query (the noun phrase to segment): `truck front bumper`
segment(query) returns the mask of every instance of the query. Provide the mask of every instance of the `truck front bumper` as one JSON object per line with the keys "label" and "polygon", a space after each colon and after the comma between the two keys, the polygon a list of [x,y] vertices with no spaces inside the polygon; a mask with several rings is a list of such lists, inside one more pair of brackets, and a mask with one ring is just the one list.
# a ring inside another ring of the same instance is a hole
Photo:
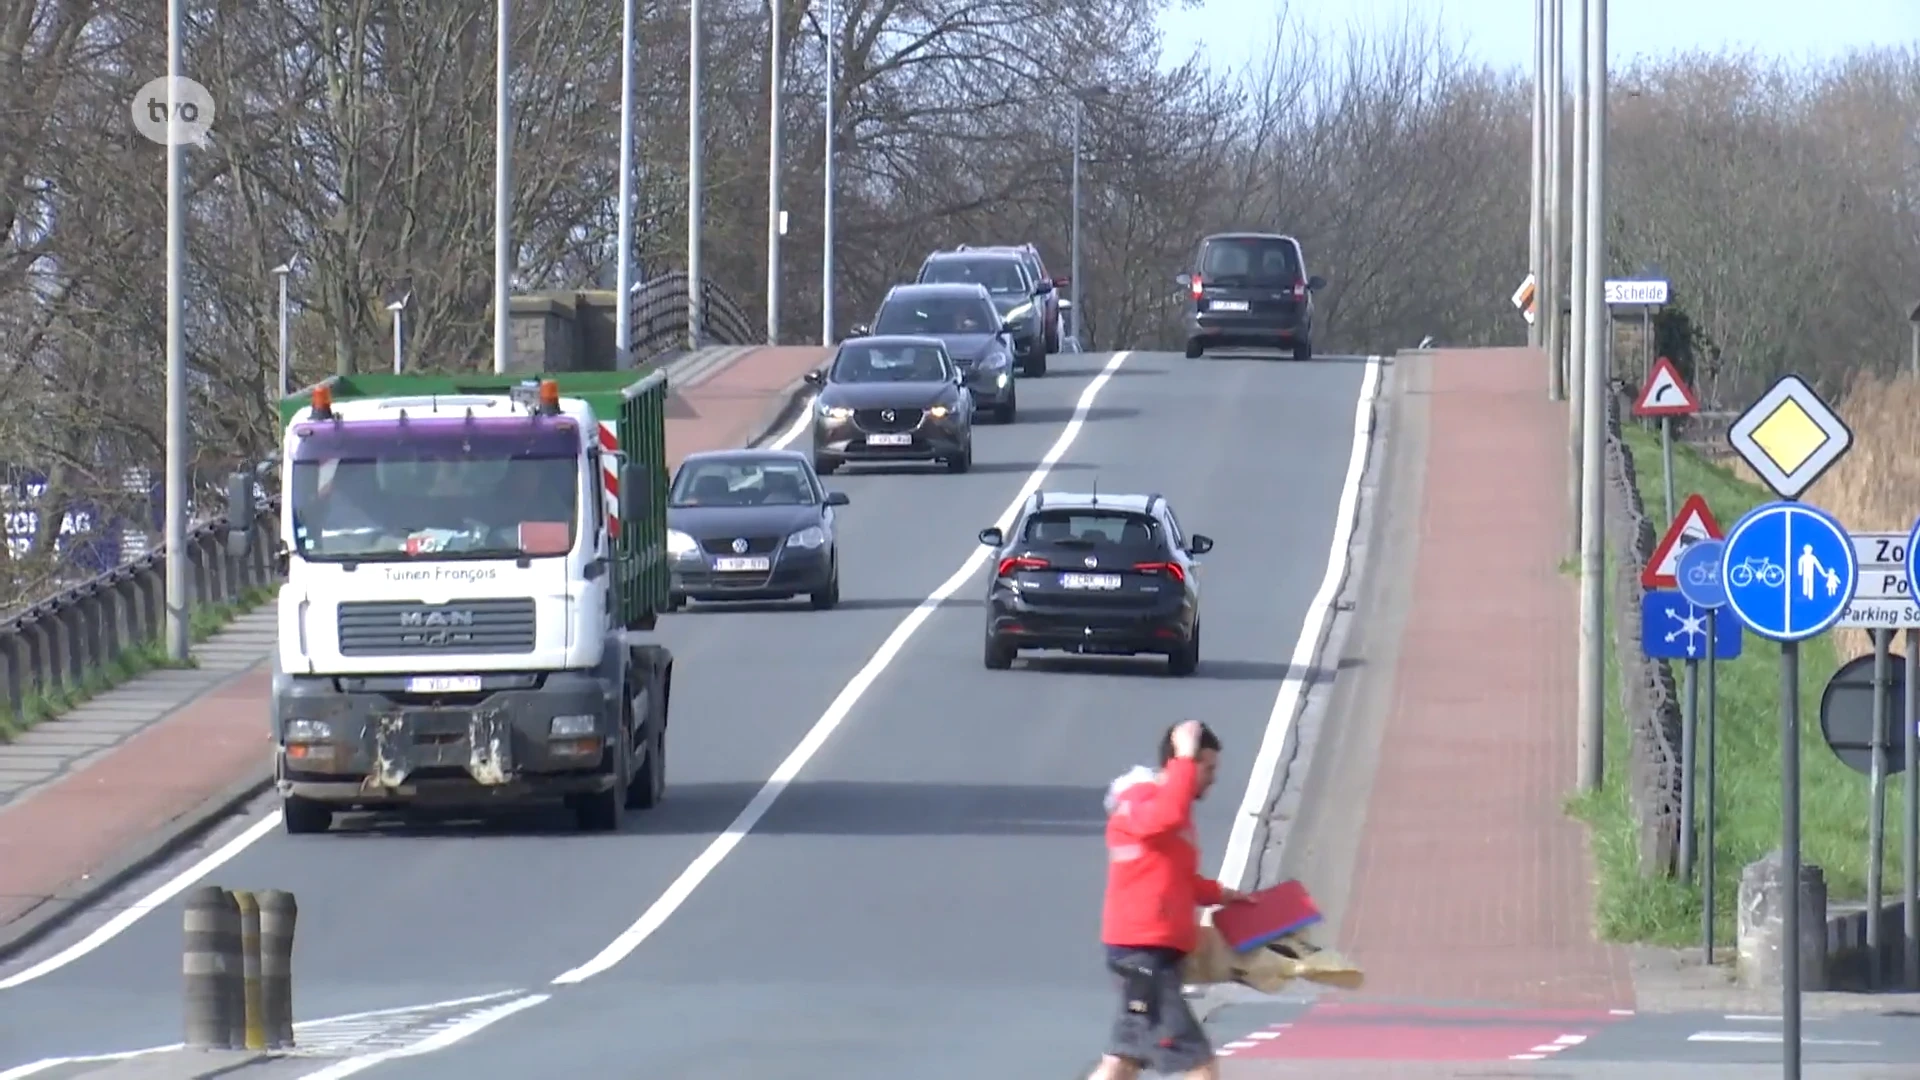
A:
{"label": "truck front bumper", "polygon": [[596,677],[578,672],[552,672],[539,676],[517,677],[526,687],[432,698],[373,689],[350,689],[351,680],[308,678],[288,680],[275,690],[279,737],[276,771],[279,793],[347,808],[423,803],[468,804],[602,792],[616,785],[611,750],[618,745],[621,704]]}

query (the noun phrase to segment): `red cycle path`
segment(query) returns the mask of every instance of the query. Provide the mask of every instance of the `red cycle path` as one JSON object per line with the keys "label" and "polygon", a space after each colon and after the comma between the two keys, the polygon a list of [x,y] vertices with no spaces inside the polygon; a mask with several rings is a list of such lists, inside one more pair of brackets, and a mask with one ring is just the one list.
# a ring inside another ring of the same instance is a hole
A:
{"label": "red cycle path", "polygon": [[[270,690],[269,666],[264,663],[220,685],[146,727],[105,755],[0,808],[0,930],[54,898],[71,899],[85,892],[85,877],[124,859],[148,837],[263,771],[268,762],[267,696]],[[805,373],[823,364],[829,351],[818,347],[763,347],[747,352],[695,384],[676,391],[665,434],[670,470],[692,452],[737,446],[760,433]]]}

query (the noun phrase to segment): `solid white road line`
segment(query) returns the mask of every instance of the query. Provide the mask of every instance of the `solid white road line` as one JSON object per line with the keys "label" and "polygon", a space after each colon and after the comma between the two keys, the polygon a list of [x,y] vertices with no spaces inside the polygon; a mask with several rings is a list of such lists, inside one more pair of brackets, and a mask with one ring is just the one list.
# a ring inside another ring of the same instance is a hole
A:
{"label": "solid white road line", "polygon": [[314,1072],[303,1075],[299,1080],[340,1080],[388,1061],[438,1051],[473,1035],[499,1021],[549,1000],[550,994],[536,994],[517,998],[478,1012],[418,1042],[400,1048],[347,1058]]}
{"label": "solid white road line", "polygon": [[275,810],[149,894],[114,916],[76,943],[48,958],[0,981],[0,990],[11,989],[45,976],[91,953],[243,851],[280,825],[281,813]]}
{"label": "solid white road line", "polygon": [[[0,990],[7,990],[41,978],[95,951],[125,931],[147,914],[175,897],[278,827],[282,816],[280,810],[274,810],[211,854],[194,864],[106,922],[75,944],[44,960],[0,981]],[[770,445],[771,449],[784,449],[807,431],[812,419],[810,403]],[[0,1073],[0,1080],[12,1080],[11,1073]]]}
{"label": "solid white road line", "polygon": [[[940,605],[983,567],[993,552],[977,545],[961,566],[898,624],[849,682],[746,807],[637,920],[594,957],[554,978],[553,985],[580,983],[617,965],[657,930],[744,839],[840,725],[869,688]],[[1024,503],[1041,485],[1078,436],[1097,397],[1131,353],[1116,353],[1083,391],[1063,431],[999,517],[998,526],[1008,528]]]}
{"label": "solid white road line", "polygon": [[1318,591],[1310,603],[1284,677],[1271,710],[1246,789],[1223,854],[1218,880],[1232,888],[1246,887],[1256,829],[1271,802],[1281,758],[1315,662],[1321,638],[1347,571],[1353,534],[1357,524],[1358,501],[1371,441],[1370,412],[1379,387],[1380,357],[1368,357],[1354,413],[1354,427],[1347,473],[1341,490],[1325,572]]}

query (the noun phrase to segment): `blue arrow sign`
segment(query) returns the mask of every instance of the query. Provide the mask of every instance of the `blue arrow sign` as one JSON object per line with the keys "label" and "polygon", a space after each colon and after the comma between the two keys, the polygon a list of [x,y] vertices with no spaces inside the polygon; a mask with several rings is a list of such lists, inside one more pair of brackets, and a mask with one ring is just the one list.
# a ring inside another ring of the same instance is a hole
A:
{"label": "blue arrow sign", "polygon": [[1679,591],[1693,606],[1706,609],[1716,609],[1726,606],[1727,594],[1722,573],[1722,564],[1725,545],[1723,540],[1703,539],[1683,549],[1675,563],[1675,574]]}
{"label": "blue arrow sign", "polygon": [[1713,641],[1709,642],[1707,625],[1709,609],[1693,604],[1677,590],[1657,590],[1646,593],[1641,606],[1641,638],[1645,655],[1657,659],[1700,660],[1731,660],[1741,656],[1744,636],[1739,620],[1723,614],[1714,620]]}
{"label": "blue arrow sign", "polygon": [[1818,635],[1837,622],[1849,604],[1856,585],[1858,567],[1851,540],[1839,522],[1821,510],[1796,502],[1772,502],[1755,508],[1739,520],[1726,537],[1721,570],[1730,609],[1750,630],[1775,641],[1798,641]]}

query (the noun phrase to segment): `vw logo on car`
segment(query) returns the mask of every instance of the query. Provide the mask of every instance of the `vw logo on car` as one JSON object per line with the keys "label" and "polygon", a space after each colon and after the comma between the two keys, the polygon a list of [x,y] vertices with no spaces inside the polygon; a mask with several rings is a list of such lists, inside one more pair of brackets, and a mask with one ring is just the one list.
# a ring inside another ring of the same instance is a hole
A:
{"label": "vw logo on car", "polygon": [[734,553],[739,554],[744,554],[748,551],[749,543],[747,539],[743,538],[737,538],[732,541],[731,547]]}

